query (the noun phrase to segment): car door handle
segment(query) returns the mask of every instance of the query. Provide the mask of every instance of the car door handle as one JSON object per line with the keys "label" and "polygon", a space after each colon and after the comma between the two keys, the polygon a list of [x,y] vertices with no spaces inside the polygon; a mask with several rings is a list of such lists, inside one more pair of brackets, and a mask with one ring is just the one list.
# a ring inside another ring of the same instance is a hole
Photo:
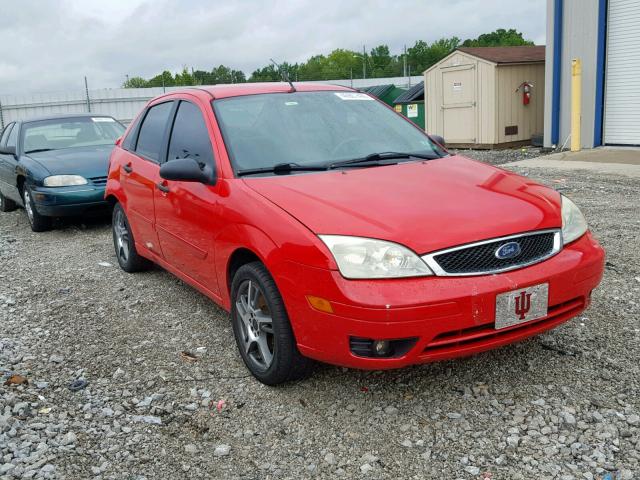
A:
{"label": "car door handle", "polygon": [[159,183],[156,185],[159,190],[165,194],[170,192],[170,188],[163,182],[161,183]]}
{"label": "car door handle", "polygon": [[130,163],[129,164],[125,164],[123,167],[123,170],[127,173],[131,173],[133,170]]}

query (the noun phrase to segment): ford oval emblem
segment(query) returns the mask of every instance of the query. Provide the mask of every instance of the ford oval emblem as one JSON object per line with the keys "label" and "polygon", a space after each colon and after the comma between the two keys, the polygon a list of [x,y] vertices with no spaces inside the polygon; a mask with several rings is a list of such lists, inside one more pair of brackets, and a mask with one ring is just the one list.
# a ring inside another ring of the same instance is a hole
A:
{"label": "ford oval emblem", "polygon": [[510,259],[518,256],[521,252],[521,248],[519,242],[509,242],[500,246],[495,252],[495,256],[499,259],[503,260],[506,259]]}

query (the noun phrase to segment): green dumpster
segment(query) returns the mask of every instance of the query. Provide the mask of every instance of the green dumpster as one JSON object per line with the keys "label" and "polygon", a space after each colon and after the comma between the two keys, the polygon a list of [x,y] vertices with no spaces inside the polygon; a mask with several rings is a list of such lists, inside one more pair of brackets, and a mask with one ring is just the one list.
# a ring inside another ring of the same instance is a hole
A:
{"label": "green dumpster", "polygon": [[402,114],[422,128],[425,129],[425,113],[424,90],[424,82],[420,82],[408,90],[401,94],[394,100],[393,105],[397,112]]}

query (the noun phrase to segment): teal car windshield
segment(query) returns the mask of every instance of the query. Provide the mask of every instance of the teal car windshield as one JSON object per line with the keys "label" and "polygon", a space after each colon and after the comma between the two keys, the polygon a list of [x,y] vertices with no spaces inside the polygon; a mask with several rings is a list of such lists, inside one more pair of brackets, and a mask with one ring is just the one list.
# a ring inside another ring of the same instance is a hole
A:
{"label": "teal car windshield", "polygon": [[380,152],[399,152],[437,157],[442,156],[426,134],[388,108],[364,93],[348,91],[313,92],[280,93],[242,96],[215,100],[212,103],[236,172],[251,169],[269,168],[279,164],[291,164],[299,167],[325,165],[350,159],[356,159]]}
{"label": "teal car windshield", "polygon": [[37,121],[24,124],[22,133],[23,143],[23,149],[25,153],[81,147],[108,145],[113,145],[116,139],[124,133],[125,127],[110,117],[83,117]]}

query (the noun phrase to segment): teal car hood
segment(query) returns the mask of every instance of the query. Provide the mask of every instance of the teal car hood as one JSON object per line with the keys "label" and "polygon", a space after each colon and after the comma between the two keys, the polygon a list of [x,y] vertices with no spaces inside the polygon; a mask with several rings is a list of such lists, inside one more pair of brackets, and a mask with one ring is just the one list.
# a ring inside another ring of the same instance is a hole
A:
{"label": "teal car hood", "polygon": [[48,171],[50,175],[60,175],[64,174],[73,175],[79,175],[86,178],[107,177],[108,163],[110,154],[114,145],[102,145],[100,146],[80,147],[32,153],[27,154],[31,159],[35,161]]}

